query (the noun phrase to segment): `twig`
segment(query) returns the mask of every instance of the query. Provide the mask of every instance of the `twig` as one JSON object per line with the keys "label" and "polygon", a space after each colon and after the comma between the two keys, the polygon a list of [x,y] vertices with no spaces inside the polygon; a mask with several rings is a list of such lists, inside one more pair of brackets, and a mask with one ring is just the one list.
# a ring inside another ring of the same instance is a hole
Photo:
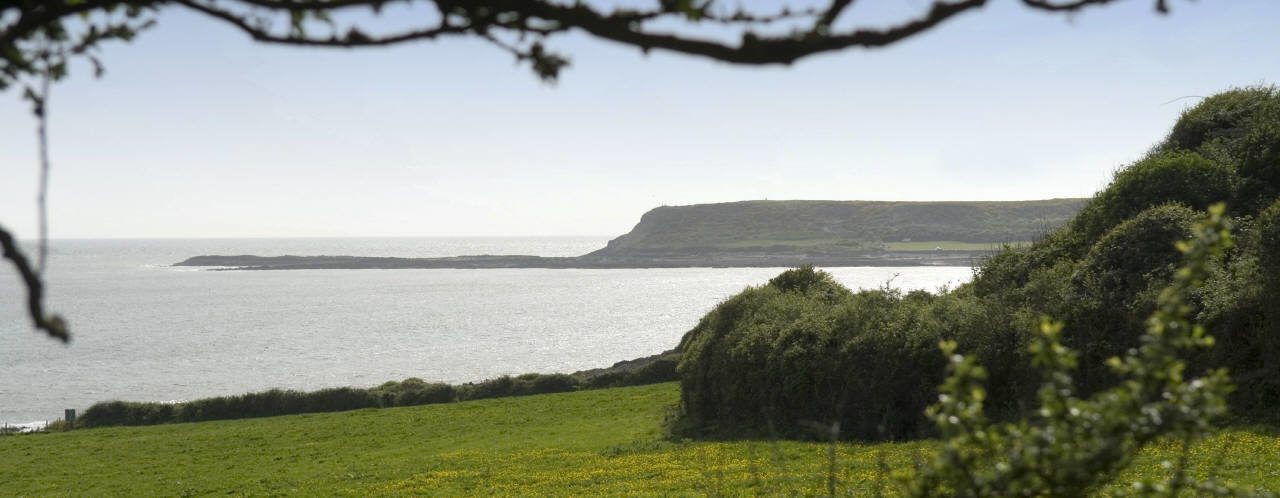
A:
{"label": "twig", "polygon": [[1203,96],[1193,95],[1186,95],[1188,96],[1183,96],[1172,99],[1159,105],[1165,105],[1181,100],[1191,98],[1198,98],[1202,99],[1206,97]]}
{"label": "twig", "polygon": [[47,265],[48,243],[48,228],[47,199],[50,164],[48,152],[47,123],[48,98],[50,93],[51,71],[46,60],[45,69],[41,84],[41,89],[35,112],[37,121],[37,130],[40,160],[40,173],[37,202],[38,206],[39,242],[38,265],[38,271],[43,276]]}

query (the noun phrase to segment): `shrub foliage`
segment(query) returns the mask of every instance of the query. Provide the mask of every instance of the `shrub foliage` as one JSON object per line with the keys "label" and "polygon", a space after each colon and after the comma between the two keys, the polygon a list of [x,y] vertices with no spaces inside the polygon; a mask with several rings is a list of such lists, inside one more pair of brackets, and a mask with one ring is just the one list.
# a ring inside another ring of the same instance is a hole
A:
{"label": "shrub foliage", "polygon": [[393,381],[368,389],[346,387],[324,389],[309,392],[277,389],[240,395],[206,398],[176,403],[110,401],[94,404],[81,415],[77,425],[84,427],[143,425],[262,417],[297,414],[344,411],[368,408],[384,408],[444,403],[491,398],[565,392],[581,389],[664,382],[674,379],[674,360],[669,358],[633,372],[614,373],[605,381],[593,379],[584,380],[568,374],[526,374],[514,377],[504,376],[479,382],[456,385],[429,383],[417,378]]}
{"label": "shrub foliage", "polygon": [[1141,347],[1149,326],[1146,313],[1160,302],[1161,290],[1174,281],[1179,254],[1173,243],[1187,238],[1197,212],[1226,200],[1241,244],[1207,258],[1203,286],[1188,291],[1185,305],[1224,346],[1189,355],[1187,366],[1196,371],[1224,367],[1237,374],[1242,388],[1229,397],[1235,416],[1274,419],[1280,404],[1280,250],[1280,154],[1280,91],[1268,86],[1233,90],[1207,99],[1183,113],[1170,135],[1144,158],[1117,172],[1111,184],[1096,195],[1073,221],[1026,247],[1005,248],[981,263],[971,283],[935,295],[882,289],[852,292],[811,267],[788,271],[762,286],[749,288],[725,301],[705,316],[681,341],[682,412],[673,428],[681,434],[713,437],[819,436],[806,428],[838,423],[844,438],[907,438],[936,434],[937,428],[922,413],[946,375],[947,364],[933,353],[938,341],[955,341],[956,352],[988,366],[985,414],[997,420],[1017,418],[1038,404],[1039,397],[1029,345],[1045,340],[1033,333],[1042,315],[1054,315],[1069,325],[1056,340],[1078,352],[1078,367],[1072,370],[1072,388],[1082,396],[1106,391],[1125,379],[1103,361]]}
{"label": "shrub foliage", "polygon": [[[920,497],[943,496],[975,497],[994,496],[1084,496],[1109,480],[1128,464],[1138,449],[1160,436],[1170,436],[1183,443],[1183,451],[1208,432],[1212,420],[1226,414],[1226,394],[1232,388],[1224,369],[1211,370],[1198,378],[1188,378],[1182,354],[1214,344],[1202,325],[1190,322],[1189,295],[1208,277],[1211,260],[1232,244],[1222,205],[1216,205],[1207,221],[1197,226],[1195,239],[1179,245],[1187,261],[1159,296],[1156,308],[1148,319],[1140,347],[1106,362],[1122,382],[1089,398],[1078,397],[1072,375],[1079,357],[1059,341],[1063,325],[1043,319],[1029,353],[1044,379],[1038,393],[1038,409],[1016,423],[994,424],[984,414],[986,371],[971,359],[955,353],[956,342],[942,342],[942,349],[949,358],[948,377],[940,389],[939,401],[927,411],[945,440],[935,461],[923,467],[910,486],[910,495]],[[1193,480],[1179,464],[1163,482],[1138,482],[1129,490],[1136,495],[1158,496],[1246,494],[1214,482]]]}

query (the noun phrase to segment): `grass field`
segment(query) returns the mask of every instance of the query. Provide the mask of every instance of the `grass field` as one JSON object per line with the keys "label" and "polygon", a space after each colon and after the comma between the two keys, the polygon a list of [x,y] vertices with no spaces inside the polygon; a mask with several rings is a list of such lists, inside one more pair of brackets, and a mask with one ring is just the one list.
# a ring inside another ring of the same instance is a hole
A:
{"label": "grass field", "polygon": [[[826,494],[827,445],[795,442],[668,442],[661,439],[661,419],[679,395],[675,384],[656,385],[426,406],[256,419],[0,437],[0,496],[125,495],[482,495],[556,496],[585,494],[643,496]],[[1193,449],[1191,462],[1194,473],[1212,472],[1240,484],[1280,489],[1280,435],[1269,429],[1229,429]],[[839,494],[863,496],[879,488],[893,495],[892,481],[881,468],[900,474],[931,453],[931,442],[877,444],[841,444],[835,457]],[[1160,475],[1161,461],[1175,458],[1177,447],[1171,443],[1148,450],[1120,480]]]}

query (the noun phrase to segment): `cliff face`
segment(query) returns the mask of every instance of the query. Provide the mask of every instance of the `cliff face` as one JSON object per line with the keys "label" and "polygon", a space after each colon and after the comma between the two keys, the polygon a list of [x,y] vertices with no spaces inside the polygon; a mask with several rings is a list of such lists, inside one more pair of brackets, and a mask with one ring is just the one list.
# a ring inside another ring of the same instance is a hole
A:
{"label": "cliff face", "polygon": [[[943,242],[992,245],[1031,241],[1074,216],[1087,199],[1054,199],[1037,201],[925,202],[833,201],[751,201],[683,206],[663,206],[645,213],[632,231],[609,242],[606,248],[592,253],[588,257],[619,258],[684,254],[729,253],[761,253],[850,254],[892,250],[895,243]],[[962,247],[966,244],[939,244],[944,249]]]}

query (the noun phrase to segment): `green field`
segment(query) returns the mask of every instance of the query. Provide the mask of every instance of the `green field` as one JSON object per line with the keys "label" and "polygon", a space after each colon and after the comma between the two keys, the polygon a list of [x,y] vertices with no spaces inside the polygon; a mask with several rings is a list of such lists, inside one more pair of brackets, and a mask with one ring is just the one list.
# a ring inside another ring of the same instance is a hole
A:
{"label": "green field", "polygon": [[[282,494],[325,495],[615,495],[640,496],[826,494],[827,445],[795,442],[666,442],[661,437],[661,420],[679,395],[676,384],[659,385],[412,407],[255,419],[0,437],[0,496],[93,495],[241,495]],[[1229,429],[1193,449],[1191,463],[1195,473],[1211,472],[1239,484],[1280,488],[1280,435],[1266,429]],[[835,456],[839,494],[863,496],[879,488],[893,495],[892,480],[881,468],[907,473],[916,460],[930,457],[931,442],[877,444],[841,444]],[[1161,475],[1160,461],[1176,457],[1176,444],[1150,449],[1121,479]]]}

